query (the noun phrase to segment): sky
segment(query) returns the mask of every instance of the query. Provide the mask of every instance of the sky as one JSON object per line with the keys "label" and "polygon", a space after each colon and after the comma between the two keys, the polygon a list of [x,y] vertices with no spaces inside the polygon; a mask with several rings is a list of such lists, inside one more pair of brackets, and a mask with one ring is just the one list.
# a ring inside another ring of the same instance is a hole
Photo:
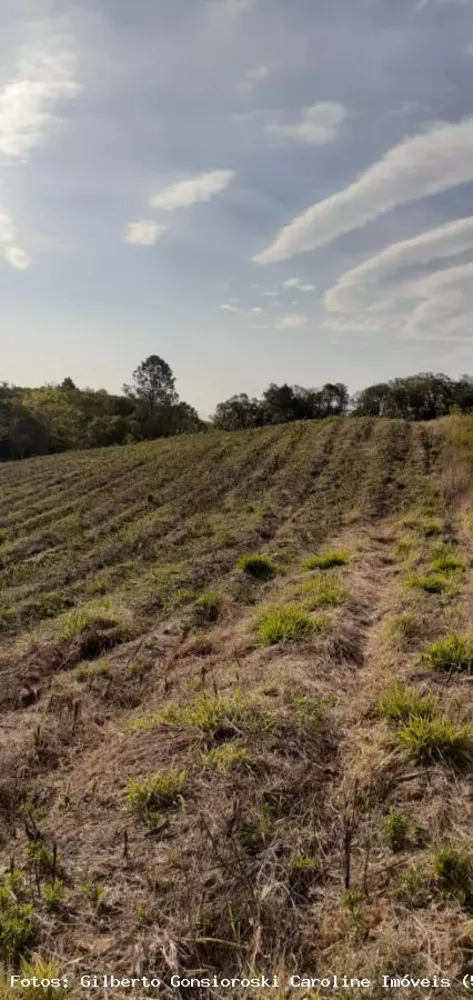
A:
{"label": "sky", "polygon": [[3,0],[0,9],[0,331],[3,380],[20,385],[55,383],[70,375],[78,385],[118,392],[144,357],[157,353],[173,367],[180,396],[206,417],[220,400],[240,392],[259,397],[270,382],[315,386],[342,380],[353,392],[373,382],[421,371],[473,373],[473,0],[134,0]]}

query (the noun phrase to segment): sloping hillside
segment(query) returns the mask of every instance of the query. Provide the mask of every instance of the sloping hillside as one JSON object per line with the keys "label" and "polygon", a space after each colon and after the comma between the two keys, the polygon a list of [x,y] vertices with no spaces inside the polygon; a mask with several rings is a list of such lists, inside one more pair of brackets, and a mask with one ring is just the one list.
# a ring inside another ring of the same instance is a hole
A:
{"label": "sloping hillside", "polygon": [[[363,995],[385,997],[381,976],[448,977],[442,996],[461,996],[461,977],[473,967],[473,851],[471,841],[473,751],[472,518],[470,488],[473,430],[466,417],[422,425],[360,418],[282,426],[237,434],[211,434],[130,447],[38,459],[0,467],[1,597],[0,720],[0,961],[16,970],[25,957],[67,976],[72,997],[80,975],[157,976],[163,985],[133,994],[166,996],[351,997],[350,988],[290,988],[290,976],[347,975],[371,980]],[[279,976],[280,988],[177,986],[172,976]],[[430,995],[414,986],[402,990],[405,997]],[[130,996],[130,989],[117,987],[112,996]]]}

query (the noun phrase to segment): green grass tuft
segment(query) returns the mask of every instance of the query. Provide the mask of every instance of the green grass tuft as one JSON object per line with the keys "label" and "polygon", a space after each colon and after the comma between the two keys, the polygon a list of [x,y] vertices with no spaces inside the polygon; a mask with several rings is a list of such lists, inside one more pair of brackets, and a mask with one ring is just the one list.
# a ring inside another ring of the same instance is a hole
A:
{"label": "green grass tuft", "polygon": [[200,758],[203,768],[215,770],[224,774],[239,768],[243,765],[247,765],[251,763],[251,755],[249,751],[243,747],[237,746],[231,742],[226,742],[219,746],[214,747],[207,751],[201,753]]}
{"label": "green grass tuft", "polygon": [[393,852],[400,852],[405,848],[408,830],[408,823],[404,815],[396,811],[392,811],[388,816],[384,817],[382,824],[382,830],[384,839]]}
{"label": "green grass tuft", "polygon": [[288,641],[301,641],[321,631],[326,627],[327,621],[324,616],[312,617],[305,611],[296,606],[276,606],[268,608],[261,614],[258,624],[258,635],[260,643],[265,646],[269,646]]}
{"label": "green grass tuft", "polygon": [[200,622],[215,622],[218,618],[220,613],[222,600],[221,596],[218,592],[211,590],[205,590],[200,596],[196,603],[196,613]]}
{"label": "green grass tuft", "polygon": [[415,688],[409,687],[396,683],[391,689],[382,696],[378,704],[378,712],[390,721],[396,724],[404,724],[412,718],[421,718],[429,720],[434,718],[437,712],[437,699],[431,694],[421,692]]}
{"label": "green grass tuft", "polygon": [[129,777],[126,792],[126,801],[128,808],[146,822],[151,829],[156,829],[162,825],[163,819],[162,810],[174,808],[181,804],[183,799],[183,791],[187,777],[187,772],[171,768],[141,780]]}
{"label": "green grass tuft", "polygon": [[449,581],[446,576],[439,573],[430,573],[425,575],[419,574],[414,574],[407,577],[406,582],[408,586],[415,588],[421,589],[429,593],[441,593],[447,588]]}
{"label": "green grass tuft", "polygon": [[319,607],[326,607],[340,605],[348,598],[348,589],[337,579],[320,574],[317,578],[306,581],[297,589],[297,594],[304,597],[304,605],[308,611],[314,610]]}
{"label": "green grass tuft", "polygon": [[473,761],[473,727],[466,725],[458,725],[448,717],[440,717],[431,719],[419,717],[412,717],[406,727],[398,732],[398,742],[411,758],[422,764],[446,763],[459,768],[470,766]]}
{"label": "green grass tuft", "polygon": [[345,565],[351,559],[351,553],[346,550],[339,550],[317,555],[312,555],[307,558],[303,565],[303,569],[310,570],[318,569],[323,570],[329,569],[333,567]]}
{"label": "green grass tuft", "polygon": [[257,579],[265,580],[272,579],[279,571],[278,567],[271,559],[264,555],[260,554],[248,554],[239,558],[236,563],[236,568]]}
{"label": "green grass tuft", "polygon": [[473,890],[473,860],[464,848],[448,842],[434,856],[432,860],[432,873],[443,895],[455,898],[463,906],[471,897]]}
{"label": "green grass tuft", "polygon": [[451,633],[441,640],[434,642],[427,647],[423,654],[423,661],[435,669],[446,671],[463,672],[467,674],[473,674],[473,636]]}

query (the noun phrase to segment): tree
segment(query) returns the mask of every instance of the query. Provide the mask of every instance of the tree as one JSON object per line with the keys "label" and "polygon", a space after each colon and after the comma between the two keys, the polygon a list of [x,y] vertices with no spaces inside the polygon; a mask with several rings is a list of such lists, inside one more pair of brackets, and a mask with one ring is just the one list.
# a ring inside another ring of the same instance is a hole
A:
{"label": "tree", "polygon": [[74,390],[77,388],[71,377],[67,376],[62,382],[60,385],[60,388],[67,391]]}
{"label": "tree", "polygon": [[211,421],[217,429],[230,431],[246,429],[261,426],[264,422],[263,418],[262,407],[256,399],[250,399],[247,394],[235,395],[217,405],[215,414]]}
{"label": "tree", "polygon": [[140,400],[145,406],[148,416],[152,416],[156,407],[161,404],[171,405],[177,403],[178,395],[175,389],[175,378],[170,367],[163,359],[156,355],[149,355],[138,367],[133,373],[131,386],[124,385],[123,390],[127,396]]}

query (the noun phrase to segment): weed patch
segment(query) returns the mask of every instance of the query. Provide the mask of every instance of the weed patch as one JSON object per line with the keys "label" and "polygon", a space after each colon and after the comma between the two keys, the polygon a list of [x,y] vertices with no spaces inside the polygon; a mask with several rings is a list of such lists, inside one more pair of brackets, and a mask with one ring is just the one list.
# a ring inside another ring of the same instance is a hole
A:
{"label": "weed patch", "polygon": [[211,769],[223,774],[227,774],[229,772],[251,763],[251,755],[248,750],[231,742],[226,742],[219,746],[213,747],[200,755],[201,764],[206,769]]}

